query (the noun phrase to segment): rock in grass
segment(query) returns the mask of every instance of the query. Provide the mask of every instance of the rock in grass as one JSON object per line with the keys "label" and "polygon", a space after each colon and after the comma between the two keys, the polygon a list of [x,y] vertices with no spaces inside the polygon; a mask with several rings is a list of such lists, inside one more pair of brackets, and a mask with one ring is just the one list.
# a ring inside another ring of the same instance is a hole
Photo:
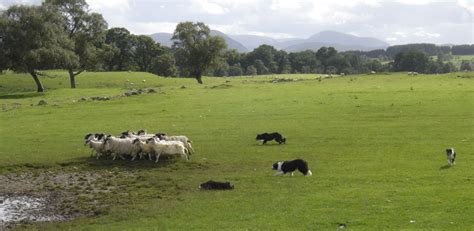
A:
{"label": "rock in grass", "polygon": [[38,106],[47,105],[48,104],[46,100],[41,100],[38,102]]}

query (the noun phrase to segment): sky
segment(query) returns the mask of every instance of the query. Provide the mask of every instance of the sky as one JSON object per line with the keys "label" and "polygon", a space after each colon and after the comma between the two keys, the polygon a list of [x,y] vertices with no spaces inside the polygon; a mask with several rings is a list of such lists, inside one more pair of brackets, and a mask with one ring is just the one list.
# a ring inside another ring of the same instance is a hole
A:
{"label": "sky", "polygon": [[[92,12],[101,13],[107,21],[110,27],[124,27],[135,34],[150,34],[160,32],[173,32],[178,23],[184,21],[198,21],[203,22],[211,28],[229,34],[244,34],[268,36],[274,38],[306,38],[323,30],[332,30],[363,37],[375,37],[393,45],[411,43],[462,44],[474,44],[474,0],[86,0]],[[0,0],[0,9],[4,9],[13,4],[40,4],[42,0]]]}

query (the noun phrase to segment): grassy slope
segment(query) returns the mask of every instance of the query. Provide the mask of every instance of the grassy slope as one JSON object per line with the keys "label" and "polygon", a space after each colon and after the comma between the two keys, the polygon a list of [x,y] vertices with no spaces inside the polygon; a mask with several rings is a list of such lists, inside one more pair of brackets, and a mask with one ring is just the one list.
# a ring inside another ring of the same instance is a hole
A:
{"label": "grassy slope", "polygon": [[[467,230],[474,229],[474,170],[471,165],[474,161],[474,86],[472,78],[455,78],[456,74],[409,77],[404,74],[394,74],[383,76],[359,76],[276,84],[257,82],[271,77],[227,79],[206,78],[202,87],[187,79],[165,79],[142,73],[86,73],[79,77],[79,90],[62,89],[67,86],[67,78],[49,79],[45,85],[51,89],[46,95],[32,94],[32,79],[27,77],[0,76],[1,104],[21,103],[21,108],[0,112],[0,171],[9,171],[24,163],[51,164],[65,162],[82,163],[90,152],[82,146],[82,136],[89,131],[102,131],[115,134],[123,130],[146,128],[151,131],[165,131],[171,134],[187,134],[193,141],[197,153],[190,162],[178,160],[174,163],[149,167],[150,178],[143,181],[159,194],[161,183],[171,179],[175,185],[172,191],[177,196],[164,199],[137,198],[135,205],[113,207],[108,215],[95,218],[85,218],[63,223],[28,227],[68,229],[159,229],[301,229],[334,230],[337,223],[347,223],[353,230],[400,229],[412,229]],[[271,165],[274,161],[305,157],[313,172],[313,177],[272,177]],[[144,95],[104,102],[71,102],[83,96],[116,95],[125,91],[125,79],[129,79],[137,85],[159,87],[161,94]],[[237,187],[233,192],[201,192],[196,189],[198,184],[209,179],[232,181]],[[255,134],[266,131],[279,131],[289,139],[287,145],[256,145]],[[444,148],[453,146],[459,154],[457,166],[449,169],[443,168],[446,162]],[[55,102],[58,106],[28,106],[43,98]],[[210,88],[225,83],[233,86],[228,88]],[[198,168],[195,164],[203,164],[204,168]]]}

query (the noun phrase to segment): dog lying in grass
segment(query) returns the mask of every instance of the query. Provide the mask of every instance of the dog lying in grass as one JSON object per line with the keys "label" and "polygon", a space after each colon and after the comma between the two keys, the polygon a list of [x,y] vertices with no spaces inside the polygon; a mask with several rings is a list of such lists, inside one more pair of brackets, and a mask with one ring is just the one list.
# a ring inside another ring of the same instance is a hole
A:
{"label": "dog lying in grass", "polygon": [[228,182],[219,182],[210,180],[206,182],[201,184],[200,183],[199,189],[206,190],[230,190],[234,189],[234,186]]}
{"label": "dog lying in grass", "polygon": [[278,172],[273,175],[275,176],[282,175],[290,172],[290,176],[293,176],[293,171],[297,170],[306,176],[310,176],[313,174],[312,173],[309,169],[308,164],[305,160],[299,159],[294,159],[296,160],[288,161],[283,161],[277,162],[273,164],[272,169],[277,171]]}
{"label": "dog lying in grass", "polygon": [[269,141],[274,140],[280,144],[285,143],[286,143],[286,138],[285,138],[280,134],[278,132],[274,132],[272,133],[268,133],[258,134],[256,138],[256,140],[261,140],[264,142],[261,144],[264,144]]}

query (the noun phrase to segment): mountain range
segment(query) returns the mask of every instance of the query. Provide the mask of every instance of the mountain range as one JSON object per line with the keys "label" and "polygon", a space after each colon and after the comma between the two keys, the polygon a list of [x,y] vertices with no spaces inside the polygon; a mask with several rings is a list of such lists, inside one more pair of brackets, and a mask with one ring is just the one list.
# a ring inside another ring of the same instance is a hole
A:
{"label": "mountain range", "polygon": [[[271,45],[276,48],[290,52],[296,52],[306,50],[311,50],[316,51],[321,47],[325,46],[328,47],[330,46],[335,48],[339,51],[356,50],[361,50],[365,51],[377,49],[386,49],[390,44],[376,38],[368,37],[361,37],[334,31],[322,31],[307,38],[276,39],[264,36],[248,35],[228,35],[219,31],[211,30],[211,35],[216,36],[214,35],[222,36],[230,49],[235,49],[241,52],[248,52],[263,44]],[[148,35],[154,39],[154,40],[166,46],[171,46],[172,44],[171,40],[172,34],[170,33],[157,33]]]}

